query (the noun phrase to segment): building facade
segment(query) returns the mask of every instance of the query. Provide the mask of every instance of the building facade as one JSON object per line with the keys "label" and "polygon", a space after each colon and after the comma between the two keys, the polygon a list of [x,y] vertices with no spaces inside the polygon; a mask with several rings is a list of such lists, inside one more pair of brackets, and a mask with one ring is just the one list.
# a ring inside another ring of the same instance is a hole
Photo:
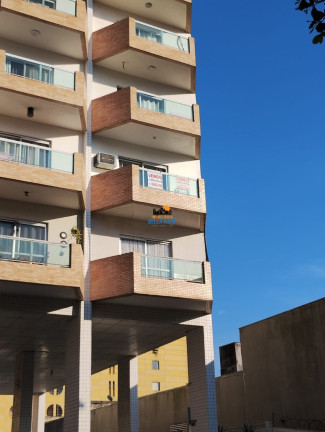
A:
{"label": "building facade", "polygon": [[211,314],[212,298],[211,272],[205,249],[205,189],[200,170],[200,119],[195,94],[195,55],[194,40],[191,36],[191,0],[154,0],[150,2],[121,0],[82,1],[60,0],[2,0],[0,15],[0,307],[1,345],[0,378],[1,394],[13,395],[12,432],[41,431],[44,425],[45,395],[48,390],[65,386],[64,432],[90,432],[91,375],[118,365],[118,430],[123,431],[138,431],[138,356],[186,335],[189,377],[189,418],[198,432],[215,430],[217,422],[215,405],[214,366]]}

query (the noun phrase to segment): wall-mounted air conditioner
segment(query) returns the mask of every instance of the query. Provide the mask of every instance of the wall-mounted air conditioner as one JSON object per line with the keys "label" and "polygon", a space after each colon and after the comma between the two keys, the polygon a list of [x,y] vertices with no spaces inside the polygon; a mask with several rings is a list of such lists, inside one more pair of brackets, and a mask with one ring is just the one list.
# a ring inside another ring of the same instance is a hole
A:
{"label": "wall-mounted air conditioner", "polygon": [[100,168],[108,170],[112,170],[118,168],[119,165],[118,156],[104,153],[98,153],[95,157],[94,161],[94,165],[96,168]]}

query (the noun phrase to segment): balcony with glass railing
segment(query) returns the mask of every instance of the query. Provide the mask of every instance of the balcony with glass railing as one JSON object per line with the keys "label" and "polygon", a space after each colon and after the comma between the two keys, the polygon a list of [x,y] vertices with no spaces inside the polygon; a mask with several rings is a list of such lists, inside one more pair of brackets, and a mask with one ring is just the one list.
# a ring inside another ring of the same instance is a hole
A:
{"label": "balcony with glass railing", "polygon": [[140,186],[174,193],[196,197],[199,197],[198,184],[197,180],[191,178],[164,173],[165,172],[156,171],[140,168],[139,171],[139,178]]}
{"label": "balcony with glass railing", "polygon": [[139,108],[141,108],[161,113],[169,115],[183,118],[189,120],[194,120],[193,115],[193,107],[191,106],[176,102],[160,98],[156,96],[143,93],[138,91],[137,94],[137,103]]}
{"label": "balcony with glass railing", "polygon": [[74,158],[73,154],[66,153],[35,145],[7,139],[0,139],[0,161],[14,162],[59,171],[72,174],[74,166]]}
{"label": "balcony with glass railing", "polygon": [[141,276],[160,278],[186,281],[198,283],[204,283],[204,271],[202,262],[195,262],[176,259],[142,255],[141,260]]}
{"label": "balcony with glass railing", "polygon": [[68,71],[55,68],[49,65],[39,63],[19,57],[11,55],[6,55],[5,66],[5,71],[10,74],[43,82],[75,91],[75,73]]}
{"label": "balcony with glass railing", "polygon": [[66,267],[70,267],[70,246],[67,244],[59,244],[38,240],[28,239],[17,237],[0,235],[0,260],[5,261],[14,261],[41,264],[55,266]]}
{"label": "balcony with glass railing", "polygon": [[76,0],[28,0],[29,2],[41,5],[41,6],[71,15],[75,16],[76,14]]}
{"label": "balcony with glass railing", "polygon": [[135,23],[136,35],[147,40],[161,44],[181,51],[189,53],[190,51],[189,39],[178,35],[174,33],[170,32],[136,21]]}

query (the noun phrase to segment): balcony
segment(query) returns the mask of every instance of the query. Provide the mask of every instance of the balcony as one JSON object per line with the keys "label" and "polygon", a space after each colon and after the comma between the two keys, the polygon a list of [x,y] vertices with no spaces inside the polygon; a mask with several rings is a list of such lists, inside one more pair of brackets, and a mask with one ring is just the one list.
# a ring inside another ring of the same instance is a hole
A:
{"label": "balcony", "polygon": [[16,0],[1,0],[0,25],[0,37],[19,43],[81,60],[87,58],[86,9],[86,3],[82,0],[32,0],[28,1]]}
{"label": "balcony", "polygon": [[[0,114],[23,119],[29,118],[29,121],[33,121],[80,131],[84,131],[86,127],[86,120],[85,85],[84,74],[80,72],[73,73],[19,57],[6,54],[4,50],[0,50]],[[32,117],[27,117],[27,107],[33,107],[34,111]]]}
{"label": "balcony", "polygon": [[99,2],[107,5],[111,7],[125,11],[129,13],[129,15],[137,15],[156,22],[177,28],[186,32],[191,33],[191,14],[192,0],[164,0],[163,2],[159,0],[151,0],[152,8],[145,8],[145,2],[141,0],[96,0]]}
{"label": "balcony", "polygon": [[[56,151],[51,149],[7,139],[5,140],[0,138],[0,198],[54,206],[79,210],[84,208],[85,195],[84,176],[84,166],[83,155],[79,153],[70,154]],[[26,197],[26,190],[28,193]]]}
{"label": "balcony", "polygon": [[80,245],[57,244],[48,242],[0,235],[0,294],[8,294],[59,298],[78,299],[83,299],[83,274],[82,270],[83,258],[82,250]]}
{"label": "balcony", "polygon": [[199,231],[204,231],[206,211],[204,180],[200,179],[196,180],[185,177],[141,169],[135,165],[130,165],[116,170],[106,172],[92,177],[91,192],[92,211],[107,215],[144,221],[148,223],[153,217],[153,209],[166,205],[171,206],[173,219],[176,219],[177,226],[190,228]]}
{"label": "balcony", "polygon": [[93,61],[100,66],[163,84],[180,88],[191,92],[195,92],[195,52],[194,39],[182,37],[176,34],[136,21],[132,18],[127,18],[93,33]]}
{"label": "balcony", "polygon": [[103,136],[118,140],[152,148],[185,155],[198,159],[200,154],[200,128],[199,109],[198,105],[190,106],[139,92],[133,87],[129,87],[96,99],[92,102],[93,116],[93,132]]}
{"label": "balcony", "polygon": [[91,262],[91,299],[113,303],[162,308],[195,310],[209,312],[212,304],[212,290],[210,264],[206,262],[193,262],[168,258],[152,257],[135,253],[128,253],[101,259]]}

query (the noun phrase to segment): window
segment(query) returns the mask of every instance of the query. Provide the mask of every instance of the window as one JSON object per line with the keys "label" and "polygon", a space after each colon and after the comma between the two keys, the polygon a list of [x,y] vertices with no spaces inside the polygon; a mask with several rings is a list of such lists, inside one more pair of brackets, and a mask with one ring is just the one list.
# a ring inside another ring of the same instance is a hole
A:
{"label": "window", "polygon": [[115,381],[113,381],[113,397],[115,397]]}
{"label": "window", "polygon": [[155,391],[160,391],[160,382],[152,382],[152,390]]}
{"label": "window", "polygon": [[47,417],[53,417],[54,407],[53,403],[52,405],[49,406],[46,413]]}
{"label": "window", "polygon": [[160,368],[159,361],[155,360],[153,360],[152,363],[152,369],[155,370],[159,370]]}
{"label": "window", "polygon": [[142,168],[168,173],[168,167],[166,166],[151,162],[142,161],[134,159],[128,158],[126,158],[119,156],[119,166],[121,167],[126,166],[131,164],[140,166]]}
{"label": "window", "polygon": [[140,252],[143,254],[158,257],[171,257],[171,243],[157,240],[153,240],[143,239],[132,237],[121,237],[121,253],[136,252]]}
{"label": "window", "polygon": [[30,239],[43,241],[46,240],[46,229],[45,224],[29,223],[0,219],[0,259],[9,260],[16,259],[14,260],[37,262],[42,263],[46,262],[47,252],[47,244],[42,242],[31,242]]}
{"label": "window", "polygon": [[61,417],[63,415],[63,411],[61,406],[60,405],[56,405],[56,415],[57,417]]}

